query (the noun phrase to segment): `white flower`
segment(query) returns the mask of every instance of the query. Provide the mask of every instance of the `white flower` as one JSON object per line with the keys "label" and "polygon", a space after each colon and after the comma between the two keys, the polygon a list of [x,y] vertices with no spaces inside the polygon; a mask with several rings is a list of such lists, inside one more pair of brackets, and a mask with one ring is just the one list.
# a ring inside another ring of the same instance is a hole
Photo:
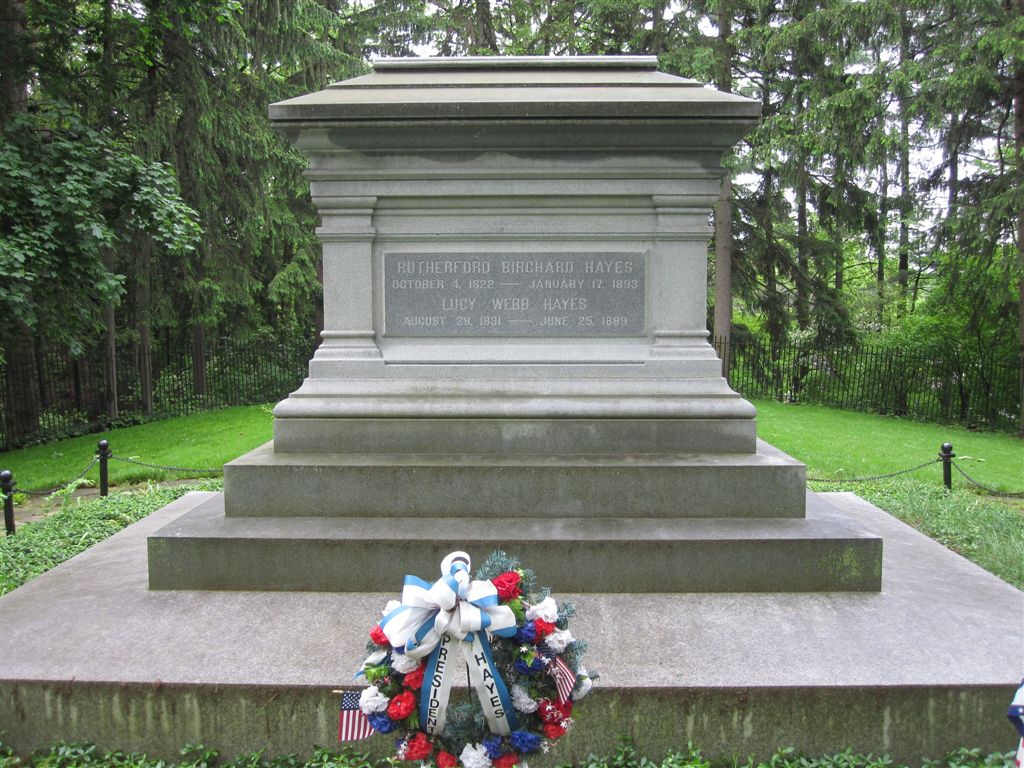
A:
{"label": "white flower", "polygon": [[575,641],[575,639],[569,630],[557,630],[550,635],[545,639],[545,643],[554,653],[562,653],[568,645]]}
{"label": "white flower", "polygon": [[421,659],[412,658],[405,654],[394,653],[392,657],[391,665],[394,671],[402,674],[406,674],[415,670],[421,665]]}
{"label": "white flower", "polygon": [[558,617],[558,610],[556,601],[549,596],[536,605],[530,607],[525,614],[527,620],[533,620],[538,618],[551,623],[556,622]]}
{"label": "white flower", "polygon": [[395,599],[388,601],[385,607],[382,612],[382,615],[386,615],[390,613],[401,606],[401,602]]}
{"label": "white flower", "polygon": [[592,687],[592,681],[584,667],[581,667],[578,673],[576,685],[572,693],[573,700],[577,701],[587,695]]}
{"label": "white flower", "polygon": [[538,706],[537,701],[531,698],[525,689],[518,685],[513,685],[511,692],[513,706],[515,710],[524,713],[531,713],[537,710]]}
{"label": "white flower", "polygon": [[385,711],[389,703],[389,699],[386,695],[381,694],[377,686],[369,686],[361,691],[359,706],[363,713],[367,715],[374,713]]}
{"label": "white flower", "polygon": [[488,756],[486,748],[481,745],[474,745],[466,744],[461,753],[459,758],[465,768],[490,768],[491,762]]}

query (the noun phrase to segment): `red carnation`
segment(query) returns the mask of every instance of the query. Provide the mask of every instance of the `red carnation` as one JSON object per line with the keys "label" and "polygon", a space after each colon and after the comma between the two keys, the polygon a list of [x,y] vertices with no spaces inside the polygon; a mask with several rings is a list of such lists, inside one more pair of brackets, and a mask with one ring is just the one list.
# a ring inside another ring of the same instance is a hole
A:
{"label": "red carnation", "polygon": [[554,702],[553,705],[562,715],[565,719],[571,717],[573,706],[573,701],[569,699],[564,700],[566,701]]}
{"label": "red carnation", "polygon": [[421,689],[424,679],[425,665],[422,665],[413,671],[405,675],[402,682],[405,687],[413,691]]}
{"label": "red carnation", "polygon": [[555,623],[549,622],[539,618],[538,618],[533,621],[535,627],[536,641],[538,643],[548,636],[552,634],[557,628]]}
{"label": "red carnation", "polygon": [[370,637],[371,641],[377,645],[386,647],[390,645],[387,637],[382,627],[378,623],[371,628]]}
{"label": "red carnation", "polygon": [[458,765],[459,761],[455,755],[441,750],[436,757],[435,760],[437,768],[453,768]]}
{"label": "red carnation", "polygon": [[562,722],[564,716],[558,707],[551,701],[547,699],[542,699],[538,701],[538,708],[537,713],[546,724],[558,724]]}
{"label": "red carnation", "polygon": [[407,741],[404,755],[404,759],[410,761],[417,761],[424,760],[430,756],[434,747],[424,732],[417,732],[415,736]]}
{"label": "red carnation", "polygon": [[397,721],[403,720],[411,714],[416,707],[416,697],[409,691],[407,690],[400,693],[391,699],[387,708],[388,717],[392,720]]}
{"label": "red carnation", "polygon": [[553,740],[560,738],[567,731],[563,726],[551,723],[547,723],[543,725],[542,730],[547,738]]}
{"label": "red carnation", "polygon": [[507,601],[520,597],[521,591],[519,585],[522,579],[517,571],[508,571],[498,576],[491,580],[497,591],[500,600]]}
{"label": "red carnation", "polygon": [[519,760],[519,755],[515,752],[508,752],[493,760],[491,765],[495,768],[512,768]]}

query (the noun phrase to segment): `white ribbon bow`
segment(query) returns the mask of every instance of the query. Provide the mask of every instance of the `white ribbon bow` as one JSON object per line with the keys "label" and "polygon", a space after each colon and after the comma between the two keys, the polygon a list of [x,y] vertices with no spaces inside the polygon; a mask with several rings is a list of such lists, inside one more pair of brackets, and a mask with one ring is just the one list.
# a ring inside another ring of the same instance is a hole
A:
{"label": "white ribbon bow", "polygon": [[516,633],[516,617],[508,606],[500,605],[496,589],[490,580],[472,580],[469,573],[470,561],[469,555],[462,551],[449,554],[441,563],[441,578],[431,584],[414,576],[406,576],[400,606],[386,615],[380,623],[391,645],[412,658],[428,657],[446,633],[459,641],[480,630],[507,637]]}

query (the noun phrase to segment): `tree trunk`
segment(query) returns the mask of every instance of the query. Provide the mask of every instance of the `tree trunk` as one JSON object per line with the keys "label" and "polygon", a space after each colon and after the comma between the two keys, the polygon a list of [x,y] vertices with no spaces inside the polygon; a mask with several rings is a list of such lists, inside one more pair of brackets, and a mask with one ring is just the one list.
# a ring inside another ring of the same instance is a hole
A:
{"label": "tree trunk", "polygon": [[15,406],[15,400],[16,394],[13,379],[14,372],[11,363],[10,349],[9,346],[6,350],[6,363],[0,367],[0,376],[3,380],[4,396],[6,407],[2,415],[4,419],[4,433],[3,450],[7,451],[13,449],[15,445],[15,438],[18,427],[17,421],[18,417],[18,410]]}
{"label": "tree trunk", "polygon": [[[1018,334],[1019,348],[1020,406],[1018,432],[1024,438],[1024,207],[1017,213],[1017,255],[1019,271],[1018,290]],[[1024,183],[1024,61],[1019,60],[1015,62],[1014,95],[1015,155],[1016,159],[1017,183]],[[1018,18],[1024,16],[1024,0],[1017,0],[1016,5]]]}
{"label": "tree trunk", "polygon": [[324,279],[323,272],[323,261],[321,257],[316,263],[316,274],[317,280],[321,288],[320,294],[316,301],[314,309],[314,315],[317,344],[318,346],[324,327],[324,298],[323,283]]}
{"label": "tree trunk", "polygon": [[474,39],[469,53],[475,54],[499,52],[493,23],[493,19],[489,0],[475,0],[475,8],[473,29]]}
{"label": "tree trunk", "polygon": [[113,117],[113,107],[116,76],[113,59],[114,53],[113,28],[113,0],[104,0],[103,9],[102,52],[102,61],[100,73],[102,100],[100,106],[102,111],[101,118],[101,124],[106,126],[111,124]]}
{"label": "tree trunk", "polygon": [[834,281],[834,287],[837,293],[841,292],[843,288],[844,278],[845,260],[844,256],[842,226],[839,222],[836,223],[833,235],[834,261],[835,272]]}
{"label": "tree trunk", "polygon": [[[910,182],[909,96],[905,82],[899,85],[897,98],[900,126],[899,162],[900,184],[900,212],[897,281],[900,293],[899,314],[905,312],[906,308],[909,271],[909,222],[911,213]],[[900,17],[899,67],[903,71],[909,62],[909,25],[906,15],[906,9],[901,4],[899,9]]]}
{"label": "tree trunk", "polygon": [[797,188],[797,273],[795,277],[796,298],[795,307],[798,328],[803,330],[810,327],[810,308],[809,261],[807,253],[808,233],[807,213],[808,205],[808,192],[805,178],[801,179]]}
{"label": "tree trunk", "polygon": [[733,204],[731,198],[731,174],[727,172],[722,180],[719,200],[716,206],[714,219],[715,231],[715,295],[713,336],[723,345],[723,358],[724,376],[728,373],[729,344],[731,340],[732,304],[732,242]]}
{"label": "tree trunk", "polygon": [[[649,53],[655,55],[659,55],[667,50],[666,42],[665,23],[664,17],[666,8],[666,2],[661,1],[653,3],[651,11],[652,15],[652,28],[651,43]],[[721,5],[726,5],[723,1]]]}
{"label": "tree trunk", "polygon": [[194,392],[197,397],[202,397],[206,395],[207,391],[206,368],[206,337],[205,328],[198,320],[194,320],[192,327],[192,357]]}
{"label": "tree trunk", "polygon": [[878,261],[876,266],[877,324],[880,333],[885,326],[885,316],[886,288],[885,284],[886,266],[886,244],[889,208],[888,203],[889,186],[888,153],[884,152],[881,168],[881,175],[879,197],[879,212],[874,234],[876,256]]}
{"label": "tree trunk", "polygon": [[153,415],[153,395],[152,350],[150,322],[150,276],[148,247],[143,247],[136,271],[137,311],[137,329],[139,342],[138,361],[141,406],[144,416],[149,417]]}
{"label": "tree trunk", "polygon": [[[119,418],[117,379],[116,338],[116,326],[115,307],[112,300],[104,309],[104,337],[105,341],[104,350],[105,410],[109,419],[113,420]],[[113,253],[107,248],[103,259],[106,270],[113,273]]]}
{"label": "tree trunk", "polygon": [[2,127],[8,116],[25,110],[27,106],[30,65],[30,53],[26,32],[26,12],[24,0],[0,0],[0,127]]}
{"label": "tree trunk", "polygon": [[[733,304],[732,299],[732,243],[733,211],[731,173],[726,171],[721,183],[720,197],[715,209],[714,219],[715,231],[715,299],[713,332],[716,339],[720,340],[723,346],[723,375],[728,375],[731,355],[730,345]],[[719,55],[718,89],[729,94],[732,89],[731,9],[727,0],[720,0],[717,15]]]}

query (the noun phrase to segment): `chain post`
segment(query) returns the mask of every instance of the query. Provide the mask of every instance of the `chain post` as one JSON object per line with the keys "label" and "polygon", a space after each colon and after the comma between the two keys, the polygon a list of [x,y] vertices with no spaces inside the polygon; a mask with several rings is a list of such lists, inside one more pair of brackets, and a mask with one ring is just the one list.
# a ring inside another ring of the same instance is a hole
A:
{"label": "chain post", "polygon": [[956,455],[953,451],[953,447],[951,443],[947,442],[942,444],[938,456],[943,465],[943,483],[947,489],[952,489],[952,460]]}
{"label": "chain post", "polygon": [[108,496],[109,488],[108,465],[111,454],[108,440],[99,440],[97,454],[99,461],[100,496],[104,497]]}
{"label": "chain post", "polygon": [[3,510],[6,535],[14,535],[16,528],[14,514],[14,500],[13,495],[15,486],[13,473],[9,470],[3,470],[0,474],[0,492],[3,496]]}

